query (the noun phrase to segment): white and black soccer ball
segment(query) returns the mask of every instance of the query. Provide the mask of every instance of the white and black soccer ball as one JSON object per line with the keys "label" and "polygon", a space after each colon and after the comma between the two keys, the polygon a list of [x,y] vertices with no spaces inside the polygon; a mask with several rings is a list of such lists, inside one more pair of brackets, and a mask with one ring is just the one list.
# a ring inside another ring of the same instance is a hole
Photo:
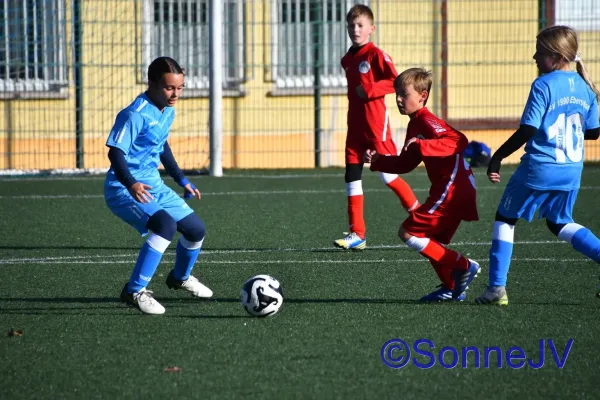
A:
{"label": "white and black soccer ball", "polygon": [[257,317],[264,317],[271,316],[278,312],[283,302],[283,295],[280,283],[274,278],[268,275],[256,275],[245,282],[241,291],[241,300],[243,308],[251,315]]}

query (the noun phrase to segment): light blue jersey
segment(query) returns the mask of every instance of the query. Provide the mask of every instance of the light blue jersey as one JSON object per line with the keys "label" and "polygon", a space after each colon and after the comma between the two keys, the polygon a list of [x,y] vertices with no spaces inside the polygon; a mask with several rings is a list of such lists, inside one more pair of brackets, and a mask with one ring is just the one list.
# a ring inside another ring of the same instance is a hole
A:
{"label": "light blue jersey", "polygon": [[593,91],[577,72],[557,70],[541,76],[533,82],[527,103],[520,123],[538,128],[535,136],[526,143],[524,155],[519,166],[512,178],[535,190],[554,190],[569,191],[579,189],[584,156],[584,131],[599,127],[597,98]]}
{"label": "light blue jersey", "polygon": [[[173,107],[165,107],[162,112],[155,106],[144,92],[136,98],[132,103],[118,114],[114,125],[109,135],[106,145],[119,148],[124,152],[128,167],[132,175],[138,181],[150,185],[157,191],[164,183],[161,178],[157,167],[161,164],[160,157],[164,145],[167,140],[171,126],[174,120],[175,112]],[[105,186],[116,188],[123,188],[111,167],[107,175]]]}
{"label": "light blue jersey", "polygon": [[116,121],[109,135],[106,145],[119,148],[125,153],[125,157],[129,171],[137,181],[152,186],[148,191],[154,198],[148,203],[140,203],[135,200],[128,191],[118,180],[111,166],[105,179],[104,192],[106,202],[111,211],[136,229],[143,235],[148,234],[147,222],[150,217],[160,210],[165,210],[177,222],[194,212],[183,199],[164,183],[157,168],[161,164],[160,156],[163,152],[175,114],[173,107],[165,107],[162,112],[153,104],[146,94],[141,94],[126,108],[117,115]]}

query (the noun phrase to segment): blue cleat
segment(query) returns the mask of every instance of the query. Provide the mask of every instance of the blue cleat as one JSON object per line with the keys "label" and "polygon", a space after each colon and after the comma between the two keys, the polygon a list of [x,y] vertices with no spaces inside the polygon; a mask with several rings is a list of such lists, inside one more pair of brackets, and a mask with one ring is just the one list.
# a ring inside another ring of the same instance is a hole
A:
{"label": "blue cleat", "polygon": [[453,271],[454,282],[455,284],[454,289],[452,293],[453,298],[457,298],[467,290],[469,285],[478,274],[481,270],[481,269],[478,263],[468,258],[469,265],[466,271],[459,271],[457,270]]}
{"label": "blue cleat", "polygon": [[357,250],[363,250],[366,246],[366,237],[362,240],[356,233],[352,232],[350,233],[344,232],[345,236],[344,238],[340,239],[334,241],[334,246],[344,249]]}
{"label": "blue cleat", "polygon": [[442,302],[454,300],[455,301],[463,301],[466,299],[466,295],[464,292],[458,296],[455,300],[453,297],[452,290],[447,288],[442,285],[438,285],[439,288],[432,292],[424,296],[419,299],[420,302]]}

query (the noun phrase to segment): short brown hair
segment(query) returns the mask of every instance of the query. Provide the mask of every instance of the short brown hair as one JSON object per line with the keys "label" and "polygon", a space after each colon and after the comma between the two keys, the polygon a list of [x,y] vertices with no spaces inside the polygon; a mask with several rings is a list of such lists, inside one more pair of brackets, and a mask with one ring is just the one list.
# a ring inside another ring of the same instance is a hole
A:
{"label": "short brown hair", "polygon": [[355,19],[361,16],[365,16],[369,19],[372,24],[374,23],[374,16],[372,10],[366,5],[360,4],[356,4],[351,8],[347,14],[346,19],[347,23],[351,23]]}
{"label": "short brown hair", "polygon": [[430,92],[432,84],[432,78],[433,72],[419,67],[414,68],[410,68],[404,71],[399,75],[396,78],[394,82],[394,88],[405,87],[412,84],[416,92],[421,93],[424,91]]}

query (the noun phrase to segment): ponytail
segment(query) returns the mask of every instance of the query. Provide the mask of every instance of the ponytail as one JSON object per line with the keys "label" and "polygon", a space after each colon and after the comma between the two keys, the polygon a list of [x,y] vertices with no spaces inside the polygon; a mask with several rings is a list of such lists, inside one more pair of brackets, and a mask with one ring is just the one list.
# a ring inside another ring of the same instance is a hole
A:
{"label": "ponytail", "polygon": [[578,73],[582,78],[590,87],[594,92],[595,93],[598,100],[600,101],[600,92],[596,86],[594,84],[589,76],[581,59],[580,58],[575,61],[576,63],[576,69]]}

